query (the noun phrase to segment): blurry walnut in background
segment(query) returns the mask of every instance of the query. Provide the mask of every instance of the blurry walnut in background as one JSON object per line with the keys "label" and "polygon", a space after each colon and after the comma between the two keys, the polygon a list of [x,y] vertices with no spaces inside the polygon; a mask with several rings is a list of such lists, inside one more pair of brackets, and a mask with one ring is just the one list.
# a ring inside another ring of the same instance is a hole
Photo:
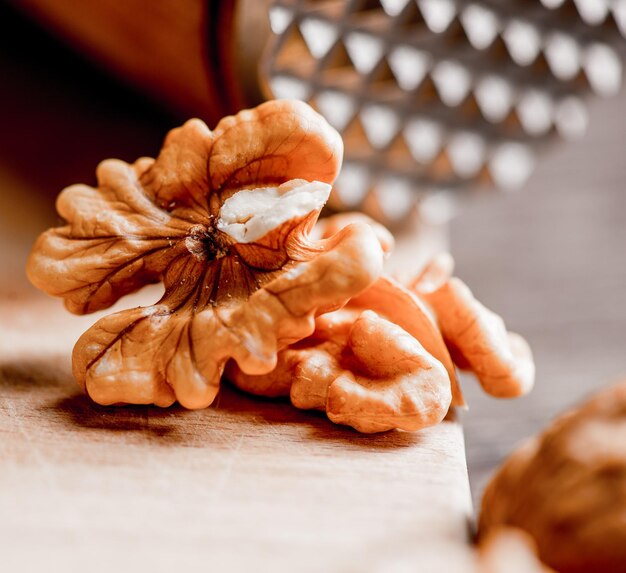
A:
{"label": "blurry walnut in background", "polygon": [[200,120],[192,120],[169,134],[158,159],[143,158],[130,165],[118,160],[104,161],[97,170],[98,188],[77,184],[60,193],[56,208],[68,224],[42,234],[32,250],[27,271],[32,282],[47,293],[64,298],[69,311],[82,314],[109,307],[123,296],[151,282],[163,280],[166,294],[154,306],[124,310],[101,319],[78,340],[73,353],[74,376],[98,403],[153,403],[165,407],[177,400],[188,409],[209,406],[217,393],[224,365],[231,357],[245,373],[260,374],[274,369],[277,350],[312,333],[315,315],[338,308],[377,278],[382,269],[382,248],[370,226],[356,222],[323,241],[311,241],[308,236],[326,200],[341,164],[342,144],[340,137],[319,115],[302,102],[274,101],[222,120],[212,133]]}
{"label": "blurry walnut in background", "polygon": [[482,538],[504,525],[522,528],[535,539],[541,560],[561,573],[601,572],[606,573],[626,572],[626,380],[601,392],[579,408],[560,417],[542,434],[521,448],[508,459],[487,487],[483,498],[479,529]]}

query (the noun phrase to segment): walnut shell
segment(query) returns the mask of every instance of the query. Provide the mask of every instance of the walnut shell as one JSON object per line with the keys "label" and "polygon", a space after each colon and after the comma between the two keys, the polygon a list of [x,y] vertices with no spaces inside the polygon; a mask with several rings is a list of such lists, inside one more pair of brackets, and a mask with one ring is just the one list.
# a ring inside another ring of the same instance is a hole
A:
{"label": "walnut shell", "polygon": [[529,533],[535,540],[542,561],[562,573],[578,573],[596,571],[607,573],[626,573],[626,380],[601,392],[583,405],[559,418],[539,436],[526,444],[509,458],[490,482],[483,497],[479,529],[482,537],[503,525],[518,527]]}

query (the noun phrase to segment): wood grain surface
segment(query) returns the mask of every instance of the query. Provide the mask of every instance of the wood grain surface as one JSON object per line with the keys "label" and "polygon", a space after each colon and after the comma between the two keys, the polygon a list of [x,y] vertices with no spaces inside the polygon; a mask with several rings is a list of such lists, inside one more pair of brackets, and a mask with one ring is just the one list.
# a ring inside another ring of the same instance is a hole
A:
{"label": "wood grain surface", "polygon": [[[332,424],[321,414],[298,411],[286,402],[253,398],[226,387],[214,407],[196,412],[145,407],[104,408],[93,404],[77,387],[70,373],[70,354],[75,339],[99,316],[75,317],[64,311],[61,301],[48,298],[29,285],[22,270],[35,235],[58,222],[53,199],[63,186],[75,181],[93,182],[96,162],[113,155],[128,160],[155,153],[171,121],[105,77],[95,73],[60,46],[40,40],[37,46],[24,41],[19,51],[0,49],[0,68],[6,81],[0,93],[0,268],[0,571],[167,571],[184,569],[218,571],[373,571],[406,570],[463,572],[469,569],[471,505],[461,426],[453,417],[434,428],[413,435],[397,432],[368,437]],[[6,20],[0,6],[0,42],[15,48],[23,37],[34,39],[36,32],[20,19]],[[150,292],[120,302],[128,307],[159,296]]]}
{"label": "wood grain surface", "polygon": [[225,387],[214,407],[200,411],[146,407],[99,407],[83,394],[72,379],[69,360],[73,342],[92,317],[71,317],[58,302],[36,295],[5,300],[0,306],[0,539],[3,571],[47,571],[111,570],[124,563],[122,570],[162,570],[206,564],[211,571],[267,571],[386,571],[393,566],[419,566],[421,571],[469,570],[468,526],[471,510],[461,427],[453,419],[417,434],[394,432],[370,437],[332,424],[321,414],[298,411],[286,402],[251,397]]}

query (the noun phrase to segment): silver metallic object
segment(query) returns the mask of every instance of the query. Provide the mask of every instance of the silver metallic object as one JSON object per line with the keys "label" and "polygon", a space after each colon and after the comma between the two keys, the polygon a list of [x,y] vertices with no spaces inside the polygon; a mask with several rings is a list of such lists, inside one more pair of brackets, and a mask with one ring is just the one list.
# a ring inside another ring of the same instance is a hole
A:
{"label": "silver metallic object", "polygon": [[522,187],[533,170],[539,151],[556,136],[571,140],[584,134],[588,120],[586,95],[611,96],[621,88],[623,37],[626,33],[626,1],[592,0],[482,0],[473,2],[458,0],[273,0],[268,9],[270,36],[259,65],[262,92],[266,98],[303,98],[324,115],[343,136],[346,147],[344,167],[337,183],[333,207],[337,209],[361,209],[388,223],[401,222],[419,205],[441,217],[441,207],[458,189],[494,185],[505,190]]}

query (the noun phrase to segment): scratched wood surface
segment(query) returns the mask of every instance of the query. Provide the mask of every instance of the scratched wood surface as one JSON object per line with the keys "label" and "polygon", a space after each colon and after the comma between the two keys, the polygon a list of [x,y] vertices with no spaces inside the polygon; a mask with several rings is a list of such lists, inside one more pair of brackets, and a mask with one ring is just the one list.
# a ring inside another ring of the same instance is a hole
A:
{"label": "scratched wood surface", "polygon": [[[347,428],[334,426],[321,414],[297,411],[285,402],[259,399],[225,388],[214,407],[199,412],[145,407],[105,408],[94,405],[75,384],[70,373],[70,351],[77,336],[98,317],[74,317],[65,312],[60,301],[47,298],[30,287],[22,271],[31,242],[41,230],[58,222],[53,208],[54,196],[64,185],[77,181],[93,182],[95,165],[102,157],[117,156],[127,160],[156,151],[172,119],[146,107],[143,101],[98,75],[54,43],[32,46],[20,40],[33,31],[23,21],[7,18],[0,5],[0,69],[5,79],[0,95],[0,363],[0,571],[168,570],[179,569],[298,571],[374,571],[405,570],[464,572],[469,566],[468,524],[472,516],[461,426],[452,418],[435,428],[416,434],[394,433],[365,437]],[[142,298],[124,301],[126,305],[138,304]]]}
{"label": "scratched wood surface", "polygon": [[461,427],[453,419],[419,434],[393,433],[372,437],[334,426],[320,414],[298,412],[286,402],[252,398],[229,388],[222,391],[214,407],[201,411],[142,407],[108,408],[95,406],[76,386],[70,373],[69,356],[74,339],[91,319],[69,317],[57,302],[35,295],[13,298],[0,304],[0,552],[4,571],[33,571],[45,566],[52,571],[110,570],[122,561],[124,570],[162,570],[208,563],[209,570],[334,571],[388,570],[392,565],[419,566],[421,571],[467,570],[468,527],[471,511]]}

